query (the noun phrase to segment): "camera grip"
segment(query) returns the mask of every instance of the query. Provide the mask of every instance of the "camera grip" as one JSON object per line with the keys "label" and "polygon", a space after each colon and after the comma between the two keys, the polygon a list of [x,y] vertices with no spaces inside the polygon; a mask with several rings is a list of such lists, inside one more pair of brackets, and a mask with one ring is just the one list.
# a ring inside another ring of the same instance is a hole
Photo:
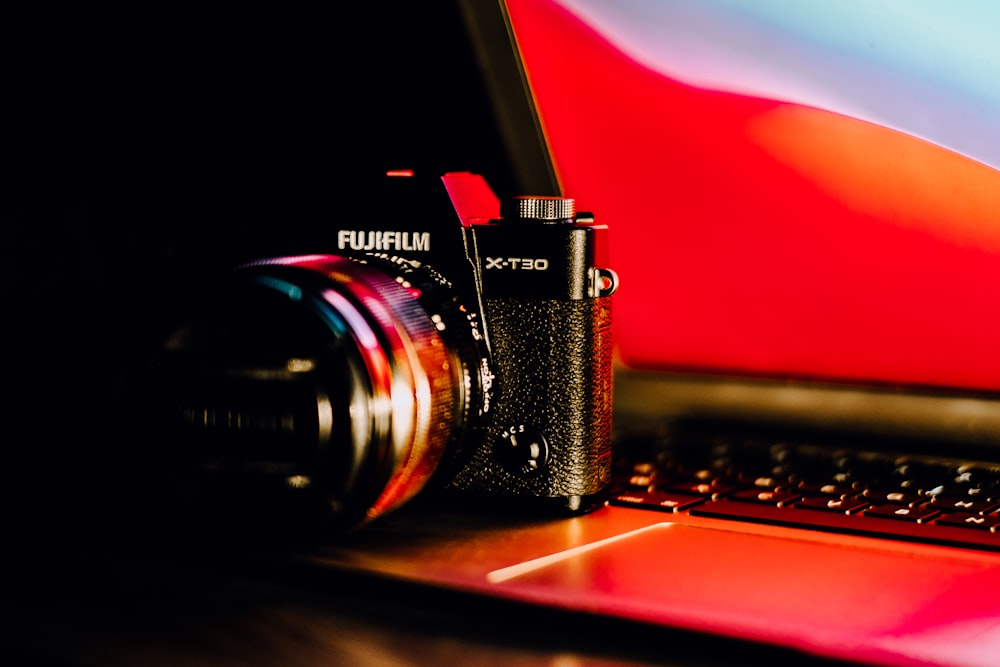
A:
{"label": "camera grip", "polygon": [[[501,382],[495,415],[482,446],[478,447],[473,459],[456,477],[450,486],[463,490],[544,497],[588,496],[600,492],[610,481],[612,381],[611,299],[606,298],[575,300],[506,299],[486,300],[485,308],[492,327],[493,360]],[[531,446],[544,447],[543,460],[530,467],[523,466],[524,455],[512,455],[511,448],[524,445],[527,439]]]}

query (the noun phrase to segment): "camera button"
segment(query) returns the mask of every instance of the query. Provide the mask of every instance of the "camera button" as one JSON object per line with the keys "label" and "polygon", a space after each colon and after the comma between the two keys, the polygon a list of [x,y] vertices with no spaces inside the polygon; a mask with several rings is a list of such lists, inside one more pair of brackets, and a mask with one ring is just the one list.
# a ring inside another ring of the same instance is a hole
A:
{"label": "camera button", "polygon": [[549,454],[549,446],[543,435],[535,428],[522,424],[518,424],[505,428],[502,432],[496,451],[497,457],[505,468],[513,474],[521,476],[530,476],[536,474],[546,466]]}

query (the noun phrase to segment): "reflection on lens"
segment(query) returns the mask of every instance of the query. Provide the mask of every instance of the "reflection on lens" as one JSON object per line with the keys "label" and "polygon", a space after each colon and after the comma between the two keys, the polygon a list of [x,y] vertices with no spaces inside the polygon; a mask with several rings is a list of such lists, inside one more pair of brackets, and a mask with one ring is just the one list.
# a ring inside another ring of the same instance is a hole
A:
{"label": "reflection on lens", "polygon": [[235,285],[210,299],[202,315],[171,337],[159,366],[173,433],[220,495],[248,487],[260,499],[278,488],[324,506],[341,527],[356,527],[398,506],[422,489],[446,459],[457,459],[464,434],[482,412],[483,395],[479,373],[484,361],[455,296],[430,273],[415,265],[372,258],[370,263],[331,255],[269,260],[244,267],[234,275]]}

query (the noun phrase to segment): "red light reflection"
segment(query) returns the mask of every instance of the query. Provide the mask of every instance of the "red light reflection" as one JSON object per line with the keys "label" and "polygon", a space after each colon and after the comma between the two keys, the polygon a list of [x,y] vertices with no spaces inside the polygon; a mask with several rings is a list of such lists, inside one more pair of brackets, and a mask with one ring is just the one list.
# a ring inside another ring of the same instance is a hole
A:
{"label": "red light reflection", "polygon": [[622,54],[577,18],[553,3],[513,1],[511,14],[565,193],[610,226],[612,263],[623,284],[616,297],[616,336],[624,362],[637,366],[724,371],[738,369],[765,374],[1000,389],[1000,355],[995,354],[1000,325],[992,304],[1000,290],[1000,172],[917,138],[831,112],[759,98],[690,87],[648,69]]}

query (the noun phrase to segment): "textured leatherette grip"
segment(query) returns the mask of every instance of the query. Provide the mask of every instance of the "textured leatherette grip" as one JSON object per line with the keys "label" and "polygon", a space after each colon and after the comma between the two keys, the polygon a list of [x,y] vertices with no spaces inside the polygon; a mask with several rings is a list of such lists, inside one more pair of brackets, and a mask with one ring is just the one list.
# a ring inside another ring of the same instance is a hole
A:
{"label": "textured leatherette grip", "polygon": [[[600,492],[609,483],[612,391],[611,360],[612,356],[610,298],[575,300],[541,300],[509,299],[487,300],[485,306],[491,326],[494,363],[501,386],[492,425],[472,461],[456,476],[451,487],[465,490],[546,497],[586,495]],[[550,448],[547,464],[536,473],[524,475],[509,471],[494,455],[505,429],[525,424],[543,434]]]}

